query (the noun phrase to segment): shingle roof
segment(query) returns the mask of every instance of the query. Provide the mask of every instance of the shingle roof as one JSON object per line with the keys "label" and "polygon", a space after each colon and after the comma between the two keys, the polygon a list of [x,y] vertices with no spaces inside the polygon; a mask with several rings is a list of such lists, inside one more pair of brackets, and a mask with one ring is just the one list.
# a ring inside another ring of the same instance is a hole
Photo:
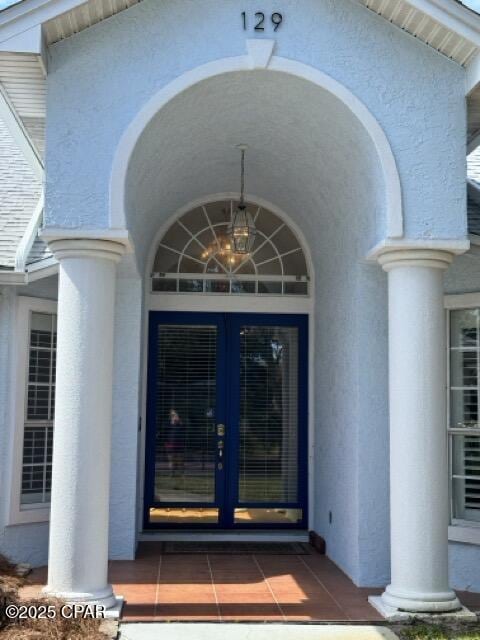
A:
{"label": "shingle roof", "polygon": [[471,196],[467,196],[467,203],[468,225],[469,233],[480,236],[480,204],[474,200]]}
{"label": "shingle roof", "polygon": [[0,269],[13,269],[15,265],[15,256],[18,245],[32,216],[41,192],[41,186],[17,145],[2,120],[0,120]]}

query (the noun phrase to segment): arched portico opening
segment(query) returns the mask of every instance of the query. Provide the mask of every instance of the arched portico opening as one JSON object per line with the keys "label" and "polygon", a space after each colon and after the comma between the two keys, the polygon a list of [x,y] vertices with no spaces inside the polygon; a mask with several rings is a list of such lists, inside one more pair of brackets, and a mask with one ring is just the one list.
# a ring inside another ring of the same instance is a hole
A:
{"label": "arched portico opening", "polygon": [[[142,150],[146,140],[164,147],[167,156],[172,146],[180,154],[194,142],[200,143],[200,139],[182,140],[182,135],[210,122],[210,117],[221,112],[236,129],[234,143],[238,143],[243,119],[249,132],[244,141],[252,146],[252,131],[257,138],[257,148],[270,149],[258,136],[263,133],[275,135],[277,143],[292,141],[290,134],[301,144],[302,139],[312,142],[318,134],[328,133],[330,148],[348,156],[348,150],[340,147],[351,142],[353,151],[361,138],[365,153],[361,155],[362,171],[369,173],[366,164],[374,165],[378,180],[371,191],[375,192],[374,223],[371,233],[373,240],[383,237],[395,238],[403,236],[403,220],[400,181],[394,157],[387,138],[373,115],[347,88],[320,71],[304,64],[274,56],[265,68],[251,70],[255,63],[248,55],[208,63],[181,76],[163,88],[149,100],[132,121],[122,137],[115,153],[110,184],[110,224],[112,228],[128,228],[136,238],[131,221],[131,211],[138,221],[149,207],[142,209],[130,187],[137,163],[147,163],[140,170],[144,179],[151,164]],[[208,147],[202,142],[203,152],[214,173],[216,163],[225,168],[232,163],[232,153],[208,155]],[[217,121],[206,135],[220,141],[223,135],[226,152],[231,132],[225,122]],[[288,154],[294,150],[288,144],[280,154],[278,146],[271,156],[278,161],[281,156],[288,166],[289,161],[299,159],[298,149],[289,159]],[[353,175],[341,160],[334,170],[338,176],[343,172],[346,186]],[[193,108],[191,114],[177,112],[173,128],[168,113],[182,105]],[[189,154],[184,154],[180,164],[190,179],[198,173],[188,166]],[[309,178],[317,187],[324,171],[313,161],[313,176]],[[250,190],[261,196],[278,203],[276,191]],[[217,175],[216,187],[211,192],[219,191],[220,184],[231,184],[231,177]],[[317,159],[330,156],[328,146],[318,147]],[[153,130],[160,127],[168,138],[154,140]],[[202,152],[196,144],[196,149],[190,156],[190,160],[200,159]],[[176,206],[170,206],[170,211],[178,209],[186,202],[177,199]],[[261,129],[260,124],[265,115],[270,118]],[[207,192],[203,186],[197,192],[204,197]],[[235,109],[243,110],[242,117],[238,118]],[[299,155],[307,160],[307,148]],[[172,156],[170,168],[178,164]],[[297,129],[300,123],[304,123],[303,132]],[[299,165],[296,170],[307,175]],[[219,139],[215,129],[223,133]],[[349,125],[342,132],[342,123]],[[181,126],[178,133],[174,126]]]}
{"label": "arched portico opening", "polygon": [[[312,445],[316,423],[331,412],[348,413],[341,399],[340,386],[352,389],[357,372],[350,362],[357,346],[348,321],[355,313],[357,262],[383,233],[398,234],[402,226],[398,177],[390,147],[377,122],[356,98],[332,79],[301,64],[300,74],[294,63],[274,58],[269,69],[247,70],[245,60],[223,64],[169,85],[135,118],[119,145],[113,168],[111,186],[111,226],[125,225],[132,237],[140,273],[145,273],[147,310],[176,312],[209,311],[265,312],[282,314],[305,313],[309,316],[309,384],[330,367],[344,378],[336,389],[316,387],[309,400],[309,438]],[[311,253],[309,275],[322,274],[321,280],[312,278],[304,303],[274,296],[267,302],[244,295],[235,299],[210,295],[194,301],[184,294],[151,295],[150,278],[155,271],[153,257],[172,217],[211,200],[213,193],[237,199],[239,186],[239,143],[247,144],[247,191],[249,200],[263,203],[266,209],[284,211],[288,219],[306,241],[302,243]],[[315,492],[323,499],[339,490],[325,466],[315,475],[310,476],[310,501],[321,512]],[[326,345],[340,340],[352,347],[343,360]],[[342,560],[341,543],[334,539],[329,548],[348,571],[348,560]],[[334,433],[326,433],[322,445],[339,448]],[[341,429],[357,428],[352,414],[344,416]],[[315,517],[311,508],[310,527],[315,527]],[[352,511],[345,516],[354,528]],[[313,351],[316,343],[322,344],[320,353]],[[315,467],[311,449],[311,469]],[[344,483],[353,484],[353,476]]]}

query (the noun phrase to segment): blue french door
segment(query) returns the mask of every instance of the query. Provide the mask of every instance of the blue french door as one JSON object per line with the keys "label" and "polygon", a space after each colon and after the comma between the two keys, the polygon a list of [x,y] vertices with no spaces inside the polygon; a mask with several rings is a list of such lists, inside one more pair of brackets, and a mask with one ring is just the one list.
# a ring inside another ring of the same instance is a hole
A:
{"label": "blue french door", "polygon": [[144,528],[307,528],[308,397],[308,323],[305,315],[151,312],[149,324],[149,348]]}

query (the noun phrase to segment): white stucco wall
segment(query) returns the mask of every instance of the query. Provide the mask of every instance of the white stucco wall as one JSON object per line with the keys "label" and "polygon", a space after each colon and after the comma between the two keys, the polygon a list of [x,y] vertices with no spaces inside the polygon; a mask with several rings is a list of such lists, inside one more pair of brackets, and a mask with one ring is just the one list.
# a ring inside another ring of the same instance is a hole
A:
{"label": "white stucco wall", "polygon": [[[245,8],[238,0],[193,2],[188,0],[172,0],[162,3],[146,0],[128,11],[51,47],[49,54],[47,156],[47,224],[71,226],[106,226],[108,218],[108,185],[113,155],[121,135],[142,105],[163,86],[186,71],[213,60],[245,54],[245,38],[255,34],[242,31],[240,15]],[[268,30],[262,36],[276,39],[276,55],[302,62],[322,70],[349,88],[373,113],[387,134],[398,164],[402,183],[407,236],[416,237],[462,238],[465,232],[464,173],[464,142],[465,116],[463,70],[350,0],[286,0],[282,6],[285,22],[275,35]],[[279,8],[269,0],[261,8],[267,14]],[[182,186],[188,176],[178,167]],[[228,190],[227,185],[218,185],[216,191]],[[162,180],[160,154],[158,180]],[[196,158],[197,165],[207,158]]]}
{"label": "white stucco wall", "polygon": [[142,299],[143,286],[141,281],[128,278],[117,278],[115,314],[113,405],[110,512],[109,545],[109,556],[113,559],[133,559],[135,555],[136,543],[138,443],[140,436],[138,429],[141,397],[140,386]]}
{"label": "white stucco wall", "polygon": [[[238,189],[238,160],[231,147],[246,140],[252,147],[249,190],[286,210],[309,239],[316,276],[316,378],[315,529],[326,538],[329,556],[362,586],[386,584],[389,572],[386,278],[379,267],[364,264],[363,255],[384,232],[380,169],[367,135],[331,97],[297,81],[259,72],[243,76],[248,91],[242,93],[242,77],[219,78],[189,91],[157,117],[132,159],[128,197],[129,229],[133,235],[141,267],[154,231],[180,207],[200,195]],[[245,39],[255,34],[242,31],[240,16],[245,7],[238,1],[145,0],[140,5],[49,48],[46,219],[49,226],[80,227],[108,227],[109,183],[113,157],[121,135],[141,107],[163,86],[186,71],[213,60],[245,54]],[[465,132],[464,73],[460,68],[350,0],[285,0],[281,7],[286,20],[277,34],[263,34],[276,40],[275,54],[316,67],[344,84],[367,106],[382,126],[391,144],[400,172],[407,236],[423,238],[462,238],[465,233]],[[110,547],[111,557],[131,558],[135,539],[135,508],[142,288],[127,269],[117,285]],[[23,526],[24,534],[10,537],[5,543],[15,556],[35,548],[35,562],[46,558],[46,525]],[[464,546],[453,552],[455,581],[462,586],[469,577]],[[265,0],[262,9],[267,14],[279,9],[271,0]]]}

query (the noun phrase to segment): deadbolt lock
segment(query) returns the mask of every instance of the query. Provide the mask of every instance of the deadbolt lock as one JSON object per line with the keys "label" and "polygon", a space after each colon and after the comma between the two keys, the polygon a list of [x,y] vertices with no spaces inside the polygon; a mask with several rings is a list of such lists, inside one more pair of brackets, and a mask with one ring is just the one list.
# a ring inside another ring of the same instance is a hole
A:
{"label": "deadbolt lock", "polygon": [[225,434],[225,425],[221,424],[218,424],[217,427],[217,435],[220,436],[224,436]]}

